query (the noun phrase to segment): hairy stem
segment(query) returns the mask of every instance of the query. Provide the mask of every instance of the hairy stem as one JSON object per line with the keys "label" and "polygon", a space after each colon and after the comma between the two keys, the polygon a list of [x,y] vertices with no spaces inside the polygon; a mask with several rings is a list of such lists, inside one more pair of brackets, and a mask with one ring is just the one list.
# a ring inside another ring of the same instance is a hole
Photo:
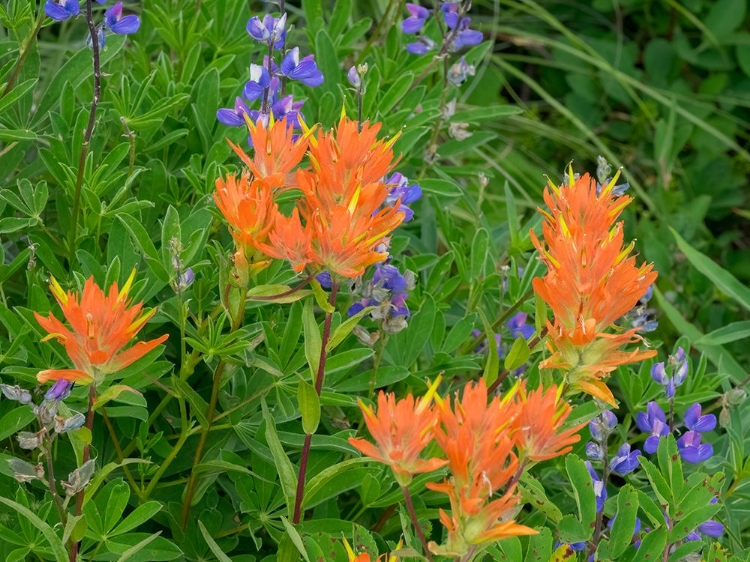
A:
{"label": "hairy stem", "polygon": [[[302,502],[304,494],[307,467],[312,438],[312,434],[305,435],[300,463],[300,467],[296,492],[293,519],[293,523],[296,524],[300,523],[302,512]],[[326,348],[330,337],[331,325],[333,312],[327,312],[326,314],[321,342],[321,349],[315,383],[315,389],[318,396],[320,396],[324,379],[325,368],[327,359],[327,352]],[[336,297],[338,290],[338,283],[333,279],[330,298],[330,304],[334,307]]]}
{"label": "hairy stem", "polygon": [[[101,410],[103,419],[107,428],[120,463],[124,461],[125,457],[122,450],[116,431],[109,417],[108,416],[104,407],[102,407]],[[141,499],[142,491],[135,481],[129,468],[127,465],[123,465],[122,468],[131,487]]]}
{"label": "hairy stem", "polygon": [[80,211],[81,195],[85,164],[89,150],[90,141],[94,130],[98,105],[100,100],[101,90],[100,47],[98,41],[98,34],[93,20],[92,5],[92,0],[86,0],[86,19],[92,46],[94,81],[94,91],[90,109],[88,124],[85,130],[79,158],[78,169],[73,202],[71,222],[68,241],[68,249],[69,263],[73,263],[75,255],[75,244],[77,236],[78,220]]}
{"label": "hairy stem", "polygon": [[407,486],[401,486],[401,489],[404,496],[406,506],[416,533],[423,548],[424,554],[428,561],[433,562],[433,558],[428,546],[426,538],[417,517],[412,498]]}

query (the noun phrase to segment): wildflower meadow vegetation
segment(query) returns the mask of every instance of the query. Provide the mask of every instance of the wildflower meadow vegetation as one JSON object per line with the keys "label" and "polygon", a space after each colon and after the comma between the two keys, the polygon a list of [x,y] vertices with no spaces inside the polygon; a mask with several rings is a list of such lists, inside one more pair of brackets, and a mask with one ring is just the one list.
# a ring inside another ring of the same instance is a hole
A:
{"label": "wildflower meadow vegetation", "polygon": [[745,388],[750,379],[750,189],[750,21],[745,0],[555,2],[544,0],[333,1],[147,0],[2,0],[0,15],[0,560],[11,561],[427,562],[750,561],[750,411]]}

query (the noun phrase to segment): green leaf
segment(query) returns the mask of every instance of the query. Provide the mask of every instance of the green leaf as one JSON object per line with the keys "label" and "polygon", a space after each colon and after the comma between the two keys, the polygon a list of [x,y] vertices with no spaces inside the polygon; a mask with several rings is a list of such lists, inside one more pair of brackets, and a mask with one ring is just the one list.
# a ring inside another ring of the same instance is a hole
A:
{"label": "green leaf", "polygon": [[0,502],[14,510],[27,521],[39,530],[51,547],[52,554],[56,562],[68,562],[68,556],[64,546],[51,527],[28,508],[10,499],[0,496]]}
{"label": "green leaf", "polygon": [[520,488],[522,501],[533,506],[534,509],[539,511],[548,517],[555,524],[559,522],[563,516],[561,511],[553,502],[548,499],[544,488],[540,482],[525,472],[521,479],[521,483]]}
{"label": "green leaf", "polygon": [[481,319],[484,328],[485,340],[487,343],[487,357],[483,374],[486,385],[490,386],[496,381],[499,375],[499,370],[500,360],[497,348],[497,341],[494,336],[494,331],[491,324],[483,311],[478,309],[478,313]]}
{"label": "green leaf", "polygon": [[[311,291],[302,289],[289,293],[292,288],[287,285],[271,284],[259,285],[252,288],[248,291],[246,296],[247,300],[281,304],[286,304],[298,301],[311,294]],[[271,297],[278,295],[284,295],[270,300],[266,298],[261,299],[256,297]]]}
{"label": "green leaf", "polygon": [[37,139],[37,135],[34,131],[22,129],[10,129],[0,128],[0,141],[7,142],[13,142],[32,141]]}
{"label": "green leaf", "polygon": [[303,508],[313,507],[308,504],[311,500],[322,488],[345,472],[350,470],[355,466],[371,461],[366,457],[355,457],[336,464],[325,469],[309,480],[306,485],[303,501]]}
{"label": "green leaf", "polygon": [[610,535],[610,555],[615,559],[621,556],[632,541],[634,533],[639,503],[637,490],[632,485],[628,484],[619,490],[617,497],[617,514]]}
{"label": "green leaf", "polygon": [[310,560],[301,537],[297,531],[291,523],[285,517],[281,517],[282,522],[286,530],[289,537],[294,545],[300,553],[306,562],[310,562]]}
{"label": "green leaf", "polygon": [[326,350],[329,353],[339,345],[352,331],[363,317],[376,307],[366,307],[346,320],[338,326],[329,339]]}
{"label": "green leaf", "polygon": [[515,340],[504,361],[504,367],[507,371],[511,371],[517,369],[527,362],[530,356],[531,351],[525,338],[523,337],[517,337]]}
{"label": "green leaf", "polygon": [[307,435],[311,435],[316,432],[320,421],[321,413],[320,399],[314,387],[302,379],[299,383],[297,396],[302,419],[303,432]]}
{"label": "green leaf", "polygon": [[660,505],[663,509],[667,509],[669,507],[671,500],[671,491],[669,485],[657,468],[648,460],[640,456],[640,465],[644,470],[659,501]]}
{"label": "green leaf", "polygon": [[115,536],[120,535],[136,528],[150,519],[162,509],[162,504],[157,501],[148,501],[138,506],[109,533],[109,536]]}
{"label": "green leaf", "polygon": [[476,232],[472,241],[470,259],[470,267],[469,271],[471,280],[477,280],[484,276],[484,267],[489,255],[489,235],[486,229],[480,227]]}
{"label": "green leaf", "polygon": [[572,454],[568,454],[565,459],[566,470],[571,481],[582,527],[588,534],[587,541],[593,531],[592,523],[596,520],[596,500],[592,480],[583,460]]}
{"label": "green leaf", "polygon": [[[414,80],[414,74],[411,72],[406,72],[400,76],[391,84],[386,88],[381,88],[382,95],[377,105],[377,109],[380,115],[387,116],[404,96],[409,90]],[[374,83],[371,87],[375,87]]]}
{"label": "green leaf", "polygon": [[200,531],[209,548],[215,557],[217,558],[218,562],[232,562],[231,558],[224,553],[205,527],[203,523],[199,519],[198,526]]}
{"label": "green leaf", "polygon": [[721,345],[748,338],[750,338],[750,321],[740,321],[731,323],[701,337],[693,343],[697,346],[702,345]]}
{"label": "green leaf", "polygon": [[315,384],[320,361],[322,345],[322,340],[319,327],[315,319],[312,299],[307,299],[304,304],[302,316],[304,335],[304,343],[305,355],[310,370],[312,383]]}
{"label": "green leaf", "polygon": [[552,533],[550,529],[546,527],[537,527],[538,534],[530,536],[525,562],[549,562],[551,556],[553,543]]}
{"label": "green leaf", "polygon": [[729,296],[746,309],[750,311],[750,289],[708,257],[693,248],[672,228],[670,228],[679,248],[694,267],[701,273],[710,279],[716,286],[720,290]]}
{"label": "green leaf", "polygon": [[[658,463],[662,474],[669,485],[671,491],[672,497],[675,501],[682,496],[682,490],[684,482],[681,459],[678,450],[675,437],[671,434],[660,440],[657,452]],[[675,506],[673,502],[670,506],[670,515],[674,515],[673,510]]]}
{"label": "green leaf", "polygon": [[177,376],[172,375],[171,379],[173,388],[178,395],[186,399],[190,405],[190,413],[195,416],[202,428],[207,429],[209,425],[207,417],[208,407],[208,403],[193,389],[191,385]]}
{"label": "green leaf", "polygon": [[656,561],[661,560],[667,543],[667,531],[664,527],[650,532],[643,537],[637,552],[637,561]]}
{"label": "green leaf", "polygon": [[33,89],[38,79],[34,78],[25,81],[17,85],[9,92],[1,97],[0,98],[0,116],[6,110],[11,107],[13,107],[13,104],[32,89]]}
{"label": "green leaf", "polygon": [[287,509],[290,517],[293,515],[297,483],[297,477],[293,465],[286,454],[276,432],[275,421],[269,411],[264,396],[261,400],[262,414],[266,424],[265,435],[269,448],[273,457],[287,505]]}
{"label": "green leaf", "polygon": [[6,414],[0,420],[0,442],[3,441],[28,425],[35,419],[33,412],[30,407],[24,406],[16,407]]}
{"label": "green leaf", "polygon": [[330,109],[331,112],[341,109],[341,97],[338,78],[342,75],[335,47],[331,38],[325,28],[320,28],[315,34],[315,59],[324,77],[324,81],[320,88],[323,93],[327,92],[334,95],[335,103],[336,107]]}
{"label": "green leaf", "polygon": [[464,192],[463,190],[455,181],[447,179],[428,178],[420,181],[420,185],[424,192],[433,194],[438,196],[449,197],[461,197]]}

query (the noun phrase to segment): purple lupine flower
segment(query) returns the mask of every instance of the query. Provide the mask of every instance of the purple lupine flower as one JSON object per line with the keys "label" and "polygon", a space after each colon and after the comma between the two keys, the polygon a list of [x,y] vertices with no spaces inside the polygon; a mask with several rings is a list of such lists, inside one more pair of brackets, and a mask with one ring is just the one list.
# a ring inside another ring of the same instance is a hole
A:
{"label": "purple lupine flower", "polygon": [[522,312],[516,314],[508,321],[507,326],[514,338],[522,337],[527,340],[532,336],[535,330],[534,327],[526,323],[529,314]]}
{"label": "purple lupine flower", "polygon": [[190,268],[187,268],[179,277],[176,288],[178,292],[182,292],[186,290],[189,286],[193,284],[195,277],[194,271]]}
{"label": "purple lupine flower", "polygon": [[417,201],[422,197],[422,188],[417,184],[409,184],[408,178],[397,172],[384,179],[384,183],[389,187],[389,192],[384,202],[386,206],[394,206],[399,202],[399,211],[405,213],[404,221],[407,222],[413,218],[413,210],[407,206]]}
{"label": "purple lupine flower", "polygon": [[608,436],[617,424],[617,418],[614,413],[608,410],[604,410],[597,416],[592,419],[589,424],[589,428],[592,438],[597,442],[601,443],[607,440]]}
{"label": "purple lupine flower", "polygon": [[285,12],[280,18],[275,18],[270,14],[266,14],[262,20],[257,16],[250,18],[246,26],[246,30],[255,40],[269,45],[273,45],[273,49],[280,50],[283,48],[286,35],[285,25],[287,16]]}
{"label": "purple lupine flower", "polygon": [[430,14],[428,9],[412,3],[407,3],[406,8],[411,15],[402,22],[402,31],[407,34],[415,34],[421,30]]}
{"label": "purple lupine flower", "polygon": [[362,83],[361,77],[357,70],[356,65],[353,65],[347,73],[347,78],[349,82],[354,88],[358,89],[361,87]]}
{"label": "purple lupine flower", "polygon": [[710,537],[717,538],[723,536],[724,528],[723,524],[713,520],[709,520],[704,523],[697,528],[702,533]]}
{"label": "purple lupine flower", "polygon": [[44,6],[44,9],[47,16],[56,21],[64,21],[72,17],[77,16],[80,12],[79,0],[47,0]]}
{"label": "purple lupine flower", "polygon": [[386,264],[379,267],[376,267],[373,275],[372,282],[377,285],[382,287],[394,293],[402,293],[406,291],[408,283],[406,279],[394,265]]}
{"label": "purple lupine flower", "polygon": [[251,64],[250,67],[250,79],[245,85],[243,91],[244,98],[251,102],[261,97],[266,89],[270,88],[271,84],[271,77],[266,67],[261,65]]}
{"label": "purple lupine flower", "polygon": [[291,79],[299,81],[307,86],[316,87],[321,85],[324,80],[323,74],[318,68],[314,60],[314,55],[309,55],[300,59],[299,52],[299,48],[295,47],[289,51],[282,61],[280,67],[281,73]]}
{"label": "purple lupine flower", "polygon": [[[504,350],[502,346],[502,337],[500,333],[495,333],[494,336],[498,356],[501,360],[504,356]],[[487,352],[487,339],[481,341],[475,348],[473,352],[481,354]],[[477,338],[483,335],[483,332],[477,329],[473,329],[471,333],[472,337]]]}
{"label": "purple lupine flower", "polygon": [[604,506],[604,504],[607,498],[607,491],[602,480],[594,469],[590,461],[585,461],[586,468],[587,468],[591,477],[595,494],[596,501],[597,513],[601,512]]}
{"label": "purple lupine flower", "polygon": [[[665,387],[666,397],[671,398],[675,396],[676,387],[681,386],[685,380],[687,376],[689,368],[684,350],[680,347],[675,355],[668,358],[667,364],[660,362],[653,365],[651,369],[651,374],[654,381]],[[672,376],[669,376],[667,369],[671,371]]]}
{"label": "purple lupine flower", "polygon": [[635,470],[639,465],[639,461],[638,457],[641,455],[641,451],[637,449],[631,452],[631,447],[629,443],[624,443],[619,449],[615,457],[613,457],[610,463],[612,471],[619,475],[623,476]]}
{"label": "purple lupine flower", "polygon": [[118,2],[104,12],[104,25],[114,33],[124,35],[136,33],[140,26],[140,19],[135,15],[128,15],[123,17],[123,6],[122,2]]}
{"label": "purple lupine flower", "polygon": [[329,271],[324,271],[316,275],[316,279],[323,288],[330,289],[332,288],[332,280],[331,275]]}
{"label": "purple lupine flower", "polygon": [[234,109],[222,108],[217,111],[217,120],[222,123],[229,126],[245,126],[246,122],[243,115],[250,115],[251,111],[245,103],[240,97],[237,97],[235,101],[235,105]]}
{"label": "purple lupine flower", "polygon": [[585,449],[587,457],[593,460],[601,460],[604,458],[604,454],[601,445],[597,443],[593,442],[588,442]]}
{"label": "purple lupine flower", "polygon": [[370,313],[371,319],[383,321],[383,330],[392,333],[398,332],[406,327],[406,320],[410,317],[410,312],[406,304],[408,293],[415,285],[414,273],[408,271],[403,275],[396,267],[386,263],[376,264],[372,278],[362,288],[362,299],[351,306],[347,312],[349,316],[353,316],[367,307],[375,307]]}
{"label": "purple lupine flower", "polygon": [[637,415],[636,421],[639,428],[642,432],[651,434],[646,440],[644,444],[644,450],[649,453],[654,453],[658,448],[659,440],[670,433],[669,426],[667,425],[665,413],[656,402],[651,401],[647,404],[647,413],[639,412]]}
{"label": "purple lupine flower", "polygon": [[73,383],[66,381],[63,379],[58,379],[53,385],[45,394],[45,400],[52,401],[61,401],[68,397],[72,388]]}
{"label": "purple lupine flower", "polygon": [[406,46],[406,50],[411,54],[419,55],[423,55],[434,49],[436,46],[435,42],[429,38],[425,36],[418,36],[416,42],[408,43]]}
{"label": "purple lupine flower", "polygon": [[701,444],[701,434],[696,431],[687,431],[678,439],[677,444],[681,457],[687,462],[694,464],[702,462],[710,458],[713,454],[713,449],[712,445],[707,443]]}
{"label": "purple lupine flower", "polygon": [[484,37],[482,33],[468,28],[472,19],[468,17],[463,17],[459,18],[458,12],[459,8],[457,4],[449,3],[444,3],[442,7],[444,14],[444,20],[448,29],[452,31],[457,29],[456,34],[448,50],[455,51],[467,46],[473,46],[481,43]]}
{"label": "purple lupine flower", "polygon": [[714,430],[716,426],[716,417],[712,414],[701,415],[701,406],[699,403],[695,403],[687,409],[683,417],[684,425],[690,430],[702,433]]}

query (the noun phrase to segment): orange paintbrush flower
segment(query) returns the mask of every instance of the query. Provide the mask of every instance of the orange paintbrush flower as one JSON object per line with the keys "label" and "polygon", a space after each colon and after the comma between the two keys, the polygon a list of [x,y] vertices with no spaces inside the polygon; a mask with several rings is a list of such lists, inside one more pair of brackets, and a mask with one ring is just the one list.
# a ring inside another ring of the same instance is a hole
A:
{"label": "orange paintbrush flower", "polygon": [[[385,562],[398,562],[398,558],[392,555],[386,554],[381,555],[374,560],[369,553],[365,552],[358,554],[357,555],[344,537],[343,541],[349,562],[376,562],[380,561]],[[401,548],[402,542],[398,542],[397,549]]]}
{"label": "orange paintbrush flower", "polygon": [[387,141],[376,139],[380,128],[380,123],[372,125],[368,122],[363,123],[360,132],[358,122],[348,119],[343,112],[335,131],[320,132],[317,139],[311,140],[309,153],[316,184],[313,191],[301,185],[301,189],[308,195],[315,195],[321,207],[330,208],[340,205],[348,208],[355,199],[355,205],[362,206],[361,193],[370,187],[383,195],[374,208],[380,205],[387,195],[387,188],[381,181],[395,165],[392,147],[398,135]]}
{"label": "orange paintbrush flower", "polygon": [[526,381],[522,381],[514,390],[513,397],[516,413],[512,426],[513,436],[518,452],[522,459],[536,462],[553,458],[569,452],[573,444],[579,441],[580,437],[577,433],[586,423],[560,431],[572,410],[571,406],[560,398],[562,387],[552,386],[546,389],[540,387],[530,392],[526,391]]}
{"label": "orange paintbrush flower", "polygon": [[610,334],[605,332],[638,302],[657,277],[650,264],[637,267],[635,257],[630,255],[634,244],[623,247],[622,223],[616,220],[632,199],[627,196],[616,196],[613,191],[617,176],[597,192],[597,183],[587,174],[575,180],[571,168],[569,172],[570,183],[557,187],[550,183],[543,195],[550,212],[540,211],[544,215],[543,244],[531,231],[531,237],[549,271],[546,275],[533,281],[535,292],[553,309],[554,319],[547,325],[549,336],[548,343],[552,356],[540,364],[540,368],[558,368],[565,372],[570,389],[584,391],[615,406],[614,398],[603,380],[619,365],[640,361],[653,356],[655,351],[621,351],[624,345],[643,341],[635,328]]}
{"label": "orange paintbrush flower", "polygon": [[135,362],[167,339],[167,335],[145,342],[139,342],[126,350],[122,351],[153,315],[155,311],[143,312],[141,303],[132,305],[127,296],[135,276],[135,269],[122,289],[118,290],[118,283],[113,283],[107,295],[97,286],[92,277],[87,280],[81,295],[64,291],[53,277],[50,288],[71,328],[70,330],[52,314],[45,318],[35,312],[36,320],[50,334],[41,341],[56,339],[63,345],[75,368],[71,369],[53,369],[42,371],[36,376],[40,383],[61,379],[84,384],[101,383],[105,376],[119,371]]}
{"label": "orange paintbrush flower", "polygon": [[291,172],[301,161],[308,147],[308,137],[312,131],[308,128],[305,133],[294,138],[293,129],[287,125],[286,118],[276,122],[272,117],[266,126],[261,119],[254,123],[246,116],[249,134],[254,150],[252,157],[248,155],[238,146],[228,140],[229,144],[249,169],[255,180],[259,180],[265,187],[275,190],[294,186],[294,176]]}
{"label": "orange paintbrush flower", "polygon": [[239,179],[233,174],[216,180],[214,198],[218,208],[227,220],[236,245],[235,264],[238,269],[250,274],[260,271],[271,262],[260,248],[267,240],[278,214],[277,206],[274,200],[272,191],[259,180],[252,180],[248,173],[243,173]]}
{"label": "orange paintbrush flower", "polygon": [[[449,401],[439,401],[440,423],[433,431],[436,441],[446,455],[451,476],[442,483],[427,483],[428,488],[448,495],[451,505],[451,515],[441,510],[440,520],[448,530],[448,541],[442,546],[431,543],[430,548],[434,553],[450,556],[463,556],[473,548],[511,536],[535,534],[534,530],[512,521],[519,498],[515,491],[519,462],[513,451],[514,442],[511,436],[515,413],[511,402],[496,397],[488,404],[486,383],[481,379],[476,385],[467,384],[460,402],[457,397],[451,410]],[[493,496],[502,489],[502,495],[493,500]]]}
{"label": "orange paintbrush flower", "polygon": [[446,461],[438,459],[420,459],[420,454],[432,439],[432,430],[438,419],[438,413],[431,408],[431,403],[440,381],[439,377],[429,388],[428,392],[422,397],[416,399],[410,394],[405,398],[397,401],[394,394],[380,392],[378,396],[378,406],[377,413],[360,400],[359,404],[364,416],[365,422],[376,444],[360,438],[350,438],[349,442],[363,454],[375,460],[390,466],[400,486],[408,486],[415,474],[430,472],[445,465]]}

